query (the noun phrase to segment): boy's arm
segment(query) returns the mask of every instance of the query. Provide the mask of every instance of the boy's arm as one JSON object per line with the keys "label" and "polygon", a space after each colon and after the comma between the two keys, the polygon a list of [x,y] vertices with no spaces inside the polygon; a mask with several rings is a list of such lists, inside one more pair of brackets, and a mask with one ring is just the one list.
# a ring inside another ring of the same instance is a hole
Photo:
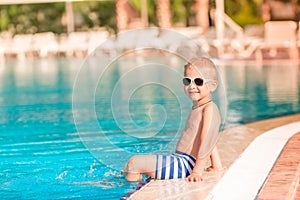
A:
{"label": "boy's arm", "polygon": [[204,108],[203,113],[202,119],[199,125],[198,135],[199,133],[200,135],[200,143],[195,165],[192,172],[187,178],[188,181],[202,181],[202,176],[204,169],[206,163],[208,158],[209,158],[209,154],[207,154],[204,158],[203,155],[203,145],[207,135],[208,134],[214,129],[213,118],[213,109],[212,105],[211,105]]}
{"label": "boy's arm", "polygon": [[188,181],[195,182],[201,181],[203,180],[202,176],[204,169],[207,159],[209,156],[204,157],[206,158],[197,158],[196,161],[194,168],[192,172],[187,178]]}
{"label": "boy's arm", "polygon": [[220,157],[218,152],[217,147],[214,147],[210,155],[208,155],[204,158],[198,158],[196,161],[192,174],[188,177],[188,181],[189,181],[193,182],[202,181],[202,174],[204,170],[205,166],[206,162],[207,164],[207,160],[210,156],[212,166],[207,169],[210,171],[216,171],[225,170],[223,169],[227,168],[222,166]]}
{"label": "boy's arm", "polygon": [[213,171],[219,171],[225,169],[222,165],[221,159],[218,151],[217,146],[215,146],[212,151],[210,157],[211,161],[211,165],[208,169],[208,170]]}

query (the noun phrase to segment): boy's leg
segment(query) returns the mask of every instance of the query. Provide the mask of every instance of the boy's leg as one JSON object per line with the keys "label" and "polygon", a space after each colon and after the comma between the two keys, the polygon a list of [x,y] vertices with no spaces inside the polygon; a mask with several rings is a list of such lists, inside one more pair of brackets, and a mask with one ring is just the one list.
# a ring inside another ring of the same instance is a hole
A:
{"label": "boy's leg", "polygon": [[142,178],[142,174],[144,174],[153,178],[155,178],[156,164],[156,155],[137,155],[132,157],[131,157],[127,164],[125,165],[123,170],[127,173],[126,178],[129,181],[137,181],[141,179]]}

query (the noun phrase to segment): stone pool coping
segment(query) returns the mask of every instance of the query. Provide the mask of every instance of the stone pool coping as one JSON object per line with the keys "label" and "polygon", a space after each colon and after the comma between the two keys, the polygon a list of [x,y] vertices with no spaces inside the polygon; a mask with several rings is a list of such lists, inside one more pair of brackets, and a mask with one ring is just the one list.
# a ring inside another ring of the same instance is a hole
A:
{"label": "stone pool coping", "polygon": [[[300,122],[294,122],[268,131],[256,138],[227,171],[222,178],[208,195],[206,199],[230,199],[232,200],[237,199],[252,200],[257,199],[257,196],[265,182],[275,163],[276,166],[277,159],[285,146],[289,138],[300,131]],[[278,193],[281,190],[284,185],[280,185]]]}
{"label": "stone pool coping", "polygon": [[[198,199],[196,200],[207,199],[255,199],[258,193],[278,156],[289,137],[285,136],[285,141],[281,141],[280,135],[287,135],[280,133],[291,130],[288,124],[292,123],[299,132],[300,128],[300,123],[295,123],[300,121],[300,114],[296,114],[288,116],[264,120],[228,129],[224,131],[221,135],[218,145],[223,162],[229,169],[224,173],[204,173],[204,182],[196,183],[189,183],[184,180],[152,181],[143,187],[138,191],[132,194],[129,199]],[[258,158],[260,162],[263,162],[265,157],[261,152],[266,150],[269,158],[265,165],[261,167],[257,166],[255,158]],[[273,142],[268,140],[272,138],[281,144],[275,147],[278,149],[276,153],[272,150]],[[272,132],[274,128],[278,128],[275,139]],[[247,164],[240,164],[242,160],[250,162]],[[259,182],[255,181],[255,177],[261,180]],[[268,133],[268,137],[261,133]],[[281,128],[284,124],[286,128]],[[269,145],[266,149],[264,145]],[[253,152],[257,155],[253,157]],[[244,180],[243,184],[239,180]],[[262,136],[262,142],[259,140]],[[223,195],[229,195],[227,198]],[[250,155],[250,159],[246,158]],[[254,181],[249,183],[249,180]],[[248,145],[250,150],[247,149]]]}

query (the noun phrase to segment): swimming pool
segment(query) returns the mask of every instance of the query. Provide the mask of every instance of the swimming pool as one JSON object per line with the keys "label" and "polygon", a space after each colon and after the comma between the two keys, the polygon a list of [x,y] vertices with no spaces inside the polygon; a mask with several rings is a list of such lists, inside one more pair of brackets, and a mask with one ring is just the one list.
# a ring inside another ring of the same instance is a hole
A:
{"label": "swimming pool", "polygon": [[[126,159],[132,154],[153,152],[157,151],[165,153],[173,150],[173,145],[176,141],[181,122],[190,107],[188,100],[184,98],[181,86],[177,88],[176,80],[169,80],[171,90],[162,84],[143,85],[137,88],[133,87],[123,75],[113,67],[106,71],[106,78],[100,80],[96,73],[99,68],[93,66],[81,74],[80,88],[74,107],[74,83],[78,78],[78,74],[83,60],[47,59],[45,60],[19,61],[6,61],[0,68],[0,149],[1,153],[0,162],[0,182],[1,186],[0,195],[3,199],[118,199],[127,192],[131,191],[135,184],[128,183],[119,173]],[[226,91],[228,104],[226,116],[226,126],[233,126],[261,119],[300,112],[300,95],[299,64],[288,62],[271,62],[266,64],[246,63],[226,64],[219,67]],[[84,93],[89,90],[94,90],[93,102],[97,124],[85,113],[89,110]],[[128,109],[134,124],[128,123],[128,116],[114,115],[118,110],[113,112],[110,108],[111,104],[115,105],[115,109]],[[146,74],[133,74],[128,78],[136,80],[143,80],[152,75],[148,70]],[[117,68],[133,72],[125,68],[131,65],[132,59],[128,60],[124,58],[123,63],[116,63]],[[114,95],[113,91],[116,92],[114,99],[130,98],[129,103],[125,105],[109,98]],[[169,76],[161,72],[155,81],[165,81]],[[117,83],[121,92],[132,87],[132,92],[119,94],[114,88]],[[143,58],[138,58],[133,61],[138,62],[142,65]],[[180,61],[175,60],[173,65],[181,65]],[[73,122],[78,114],[80,120]],[[138,131],[144,128],[143,135]],[[102,134],[98,135],[100,126]],[[157,125],[163,129],[157,130]],[[159,122],[163,117],[164,123]],[[179,102],[182,97],[184,103]],[[156,105],[161,105],[163,109]]]}

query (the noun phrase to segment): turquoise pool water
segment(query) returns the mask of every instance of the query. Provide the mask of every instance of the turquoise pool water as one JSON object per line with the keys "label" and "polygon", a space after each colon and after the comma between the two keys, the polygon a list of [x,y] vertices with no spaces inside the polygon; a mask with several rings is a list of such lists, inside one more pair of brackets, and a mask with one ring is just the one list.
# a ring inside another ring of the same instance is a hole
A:
{"label": "turquoise pool water", "polygon": [[[97,65],[82,74],[81,89],[74,108],[74,83],[79,79],[75,77],[81,68],[82,60],[47,59],[31,61],[8,61],[0,65],[0,184],[0,195],[2,199],[118,199],[123,195],[132,190],[135,184],[128,183],[120,173],[125,160],[132,154],[155,152],[171,152],[178,136],[177,132],[184,117],[190,108],[190,104],[181,92],[182,87],[176,88],[176,80],[171,80],[171,89],[161,84],[144,85],[134,89],[133,93],[113,97],[121,101],[111,100],[115,86],[118,82],[120,91],[131,88],[127,81],[118,81],[123,74],[113,68],[107,71],[106,78],[100,80],[97,76]],[[299,65],[288,62],[275,62],[262,65],[258,64],[230,64],[219,67],[226,91],[228,104],[225,120],[227,127],[262,119],[300,112],[300,95]],[[87,113],[89,103],[85,97],[85,91],[94,90],[93,104],[97,121],[99,127],[95,128],[93,120]],[[111,104],[115,105],[116,109],[128,109],[134,125],[130,124],[126,116],[115,115],[119,110],[112,111]],[[139,77],[133,74],[134,80],[145,80],[147,76],[154,76],[147,72]],[[130,62],[125,59],[119,67],[130,66]],[[166,80],[168,75],[161,73],[158,80]],[[124,97],[131,97],[126,106],[121,98]],[[86,120],[73,121],[76,115]],[[91,87],[93,82],[98,82],[97,88]],[[144,127],[143,135],[137,131]],[[164,123],[160,123],[160,118],[165,118]],[[156,126],[163,126],[159,131]],[[159,107],[152,105],[161,105],[164,110]],[[183,98],[184,104],[179,100]],[[101,134],[98,133],[101,126]]]}

